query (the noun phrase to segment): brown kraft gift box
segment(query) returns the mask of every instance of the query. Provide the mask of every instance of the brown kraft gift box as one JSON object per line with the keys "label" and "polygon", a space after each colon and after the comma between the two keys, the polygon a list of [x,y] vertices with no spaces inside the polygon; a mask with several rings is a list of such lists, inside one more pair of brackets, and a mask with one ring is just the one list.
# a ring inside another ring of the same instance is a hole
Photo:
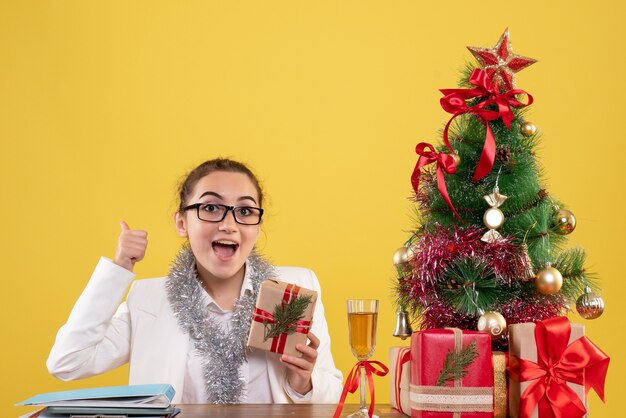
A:
{"label": "brown kraft gift box", "polygon": [[[514,324],[509,326],[509,355],[534,362],[538,361],[535,334],[536,323],[523,323],[521,324]],[[520,399],[521,395],[531,383],[531,381],[519,382],[512,378],[509,378],[509,413],[511,418],[519,418],[519,413]],[[584,336],[584,326],[579,324],[572,323],[569,344]],[[566,384],[573,389],[587,408],[587,405],[584,386],[569,382]],[[536,407],[532,414],[531,418],[538,418],[538,408]],[[587,417],[588,413],[583,416]]]}
{"label": "brown kraft gift box", "polygon": [[[295,349],[297,343],[307,344],[307,334],[311,326],[318,292],[274,279],[268,279],[261,284],[253,315],[247,346],[276,353],[297,356],[301,356],[300,352]],[[311,296],[311,301],[305,309],[302,318],[295,323],[288,325],[292,332],[286,332],[274,337],[266,338],[266,332],[268,327],[275,323],[274,314],[276,306],[282,309],[291,301],[298,296]]]}

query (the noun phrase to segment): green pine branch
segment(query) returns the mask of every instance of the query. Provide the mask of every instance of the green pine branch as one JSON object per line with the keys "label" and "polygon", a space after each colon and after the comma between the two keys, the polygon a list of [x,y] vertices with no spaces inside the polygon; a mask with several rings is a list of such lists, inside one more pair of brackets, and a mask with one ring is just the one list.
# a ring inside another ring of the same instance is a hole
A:
{"label": "green pine branch", "polygon": [[588,272],[584,267],[586,255],[582,248],[571,248],[560,253],[552,265],[563,275],[563,286],[560,293],[572,302],[576,301],[577,298],[584,293],[586,286],[588,286],[594,291],[600,291],[599,287],[593,274]]}
{"label": "green pine branch", "polygon": [[291,334],[296,331],[295,323],[304,317],[304,313],[309,304],[313,301],[311,295],[301,295],[292,299],[287,303],[282,303],[275,306],[273,315],[274,319],[274,323],[264,322],[265,329],[264,340],[276,337],[284,333]]}
{"label": "green pine branch", "polygon": [[478,315],[481,310],[486,311],[491,310],[497,303],[503,291],[500,287],[504,284],[499,282],[494,271],[489,265],[487,261],[477,258],[470,257],[453,260],[444,270],[442,282],[438,285],[443,302],[466,315]]}
{"label": "green pine branch", "polygon": [[463,348],[458,352],[450,349],[444,361],[444,365],[436,381],[436,386],[444,386],[449,381],[459,379],[463,377],[467,374],[467,369],[474,361],[478,355],[476,339],[473,339],[470,344]]}

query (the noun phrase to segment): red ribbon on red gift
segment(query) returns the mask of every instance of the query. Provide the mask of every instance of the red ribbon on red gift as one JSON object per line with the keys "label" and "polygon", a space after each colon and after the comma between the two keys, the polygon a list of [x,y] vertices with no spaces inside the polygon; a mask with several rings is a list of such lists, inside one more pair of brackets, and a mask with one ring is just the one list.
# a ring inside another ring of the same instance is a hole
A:
{"label": "red ribbon on red gift", "polygon": [[403,365],[410,361],[411,355],[410,347],[403,347],[398,352],[398,358],[396,362],[394,387],[395,391],[395,396],[397,408],[399,412],[404,413],[401,403],[401,387],[400,387],[402,379]]}
{"label": "red ribbon on red gift", "polygon": [[[253,313],[253,319],[254,321],[266,324],[273,324],[275,321],[273,314],[257,307],[255,307]],[[272,352],[283,354],[287,338],[289,333],[285,332],[272,338],[272,342],[270,350]],[[297,297],[298,294],[301,288],[299,286],[292,284],[288,284],[284,291],[281,305],[284,310],[285,304],[289,303],[290,299]],[[308,334],[311,327],[312,321],[298,320],[294,324],[290,324],[288,328],[302,334]]]}
{"label": "red ribbon on red gift", "polygon": [[556,317],[537,323],[535,333],[538,363],[511,356],[509,372],[512,378],[521,382],[532,381],[520,397],[520,418],[529,418],[537,406],[539,418],[580,418],[587,412],[584,404],[566,382],[584,385],[586,395],[592,387],[604,402],[604,384],[610,358],[586,337],[582,337],[568,345],[571,328],[570,322],[564,317]]}
{"label": "red ribbon on red gift", "polygon": [[[475,182],[485,177],[492,169],[495,157],[496,145],[494,137],[488,122],[501,118],[509,130],[514,117],[511,107],[521,108],[533,104],[533,97],[521,89],[514,89],[501,93],[497,83],[492,83],[486,72],[481,69],[474,69],[468,81],[476,87],[469,89],[444,89],[440,90],[445,96],[440,101],[442,108],[453,116],[446,124],[443,135],[443,139],[447,147],[453,152],[448,136],[448,131],[451,123],[457,116],[467,113],[473,114],[482,121],[486,128],[486,134],[485,141],[479,162],[474,174],[472,181]],[[487,97],[487,99],[471,107],[467,105],[466,100],[482,97]],[[528,103],[522,103],[514,97],[519,94],[527,95]],[[495,105],[497,110],[486,109],[491,105]]]}
{"label": "red ribbon on red gift", "polygon": [[383,376],[387,375],[389,369],[382,363],[378,361],[361,361],[356,363],[347,377],[339,403],[333,416],[333,418],[339,418],[345,402],[348,393],[355,393],[359,386],[361,375],[361,367],[365,370],[370,393],[370,404],[368,412],[369,417],[372,417],[375,403],[375,394],[372,374]]}
{"label": "red ribbon on red gift", "polygon": [[448,194],[445,182],[444,173],[452,174],[456,172],[456,163],[451,155],[443,153],[437,153],[435,149],[431,144],[425,143],[419,143],[416,147],[416,153],[420,156],[417,162],[410,180],[416,193],[418,192],[421,168],[436,161],[436,171],[438,190],[454,214],[460,219],[462,219],[455,209]]}

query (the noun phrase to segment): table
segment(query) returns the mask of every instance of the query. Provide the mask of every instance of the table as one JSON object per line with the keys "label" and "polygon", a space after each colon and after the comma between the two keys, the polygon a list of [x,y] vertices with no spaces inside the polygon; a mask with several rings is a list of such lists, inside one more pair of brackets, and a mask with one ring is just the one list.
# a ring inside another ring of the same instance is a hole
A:
{"label": "table", "polygon": [[[337,405],[315,404],[250,404],[228,405],[196,404],[180,404],[176,406],[183,411],[175,418],[241,418],[246,417],[265,418],[276,417],[327,418],[332,417]],[[398,418],[405,416],[392,408],[387,404],[376,405],[375,414],[382,418]],[[358,405],[354,404],[346,404],[342,411],[342,418],[357,409]]]}

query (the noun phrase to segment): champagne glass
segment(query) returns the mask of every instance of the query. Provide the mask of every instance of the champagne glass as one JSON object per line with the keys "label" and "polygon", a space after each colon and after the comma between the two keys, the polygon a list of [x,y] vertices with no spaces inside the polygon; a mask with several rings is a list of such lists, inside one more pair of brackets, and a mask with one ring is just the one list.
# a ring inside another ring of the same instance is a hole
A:
{"label": "champagne glass", "polygon": [[[354,356],[360,361],[368,360],[374,354],[376,343],[376,329],[378,309],[378,300],[372,299],[356,299],[347,301],[347,305],[349,332],[349,340],[351,349]],[[362,418],[369,417],[366,402],[366,374],[363,366],[361,365],[359,390],[360,392],[360,405],[358,410],[348,416],[348,418]]]}

